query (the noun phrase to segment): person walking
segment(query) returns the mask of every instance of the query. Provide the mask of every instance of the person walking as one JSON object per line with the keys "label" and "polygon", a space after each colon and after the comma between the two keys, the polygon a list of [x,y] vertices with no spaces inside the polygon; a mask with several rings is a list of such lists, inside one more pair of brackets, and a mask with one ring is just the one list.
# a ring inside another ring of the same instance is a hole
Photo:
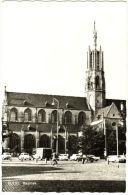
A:
{"label": "person walking", "polygon": [[56,156],[56,155],[55,151],[52,155],[52,164],[53,166],[58,164]]}

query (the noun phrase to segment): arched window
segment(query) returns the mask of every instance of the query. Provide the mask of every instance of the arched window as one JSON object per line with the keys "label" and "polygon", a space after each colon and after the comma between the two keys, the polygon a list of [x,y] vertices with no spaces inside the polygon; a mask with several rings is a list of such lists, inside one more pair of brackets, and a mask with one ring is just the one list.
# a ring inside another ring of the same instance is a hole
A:
{"label": "arched window", "polygon": [[85,124],[86,116],[84,112],[80,112],[78,116],[78,123],[81,125]]}
{"label": "arched window", "polygon": [[10,112],[10,120],[13,121],[17,121],[18,117],[18,112],[16,108],[12,108]]}
{"label": "arched window", "polygon": [[25,152],[27,152],[31,154],[32,154],[33,149],[36,147],[36,141],[35,136],[31,134],[27,134],[26,136],[25,134],[24,141],[24,148]]}
{"label": "arched window", "polygon": [[51,117],[51,121],[52,123],[56,123],[57,121],[57,111],[55,109],[53,112],[52,110]]}
{"label": "arched window", "polygon": [[38,122],[45,122],[46,118],[46,114],[44,110],[42,108],[38,113]]}
{"label": "arched window", "polygon": [[27,121],[31,121],[31,111],[28,107],[24,112],[24,120]]}
{"label": "arched window", "polygon": [[70,135],[68,138],[68,142],[67,146],[68,150],[68,152],[71,156],[74,152],[74,154],[78,152],[78,138],[74,135]]}
{"label": "arched window", "polygon": [[95,80],[96,88],[99,88],[100,86],[100,80],[99,76],[96,76]]}
{"label": "arched window", "polygon": [[60,154],[64,154],[65,152],[65,140],[63,136],[59,135],[58,138],[58,151]]}
{"label": "arched window", "polygon": [[9,147],[11,150],[11,152],[20,152],[20,144],[21,144],[19,135],[18,135],[15,133],[13,133],[10,138],[9,141]]}
{"label": "arched window", "polygon": [[72,113],[70,111],[66,111],[64,116],[65,120],[65,124],[71,124],[72,122]]}
{"label": "arched window", "polygon": [[39,143],[39,147],[51,148],[50,147],[50,137],[48,135],[44,134],[40,137]]}

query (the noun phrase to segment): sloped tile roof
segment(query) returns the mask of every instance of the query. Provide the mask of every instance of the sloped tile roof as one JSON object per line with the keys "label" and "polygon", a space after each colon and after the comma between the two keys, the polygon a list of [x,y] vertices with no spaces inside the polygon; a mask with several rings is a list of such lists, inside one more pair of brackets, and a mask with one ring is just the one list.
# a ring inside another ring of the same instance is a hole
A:
{"label": "sloped tile roof", "polygon": [[[105,117],[107,117],[107,115],[111,107],[111,105],[100,109],[99,109],[94,119],[94,121],[96,121],[100,119],[104,116]],[[99,115],[101,118],[98,118]]]}
{"label": "sloped tile roof", "polygon": [[117,107],[119,111],[120,109],[120,104],[123,103],[124,107],[124,112],[126,112],[126,100],[112,99],[106,99],[106,106],[108,106],[112,104],[112,101]]}
{"label": "sloped tile roof", "polygon": [[86,111],[90,110],[89,105],[88,107],[87,101],[85,97],[81,97],[67,96],[54,95],[42,94],[37,94],[25,93],[11,92],[7,92],[7,95],[8,105],[13,106],[27,106],[36,107],[51,108],[55,107],[55,108],[57,107],[52,105],[53,99],[54,98],[56,98],[59,102],[59,107],[62,109],[67,109],[82,110],[86,110]]}

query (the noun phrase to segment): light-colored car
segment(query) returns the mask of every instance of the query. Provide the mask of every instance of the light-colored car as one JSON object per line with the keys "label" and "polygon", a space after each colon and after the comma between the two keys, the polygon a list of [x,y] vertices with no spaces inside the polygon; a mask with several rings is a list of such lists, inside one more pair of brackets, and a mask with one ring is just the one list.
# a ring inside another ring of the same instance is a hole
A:
{"label": "light-colored car", "polygon": [[81,155],[79,154],[72,154],[72,156],[70,156],[70,160],[78,160],[79,157],[80,159]]}
{"label": "light-colored car", "polygon": [[5,160],[11,160],[12,157],[10,153],[6,152],[2,154],[2,159]]}
{"label": "light-colored car", "polygon": [[110,162],[116,162],[114,163],[119,162],[119,157],[116,155],[109,155],[107,158],[107,160],[108,164]]}
{"label": "light-colored car", "polygon": [[107,157],[107,161],[110,162],[114,162],[125,163],[126,161],[126,157],[123,153],[123,155],[117,155],[119,156],[115,155],[110,155]]}
{"label": "light-colored car", "polygon": [[19,156],[19,160],[32,160],[32,157],[27,153],[21,153]]}
{"label": "light-colored car", "polygon": [[101,160],[99,159],[101,158],[94,155],[87,155],[87,157],[91,158],[95,161]]}
{"label": "light-colored car", "polygon": [[124,155],[119,155],[119,162],[121,163],[125,163],[126,161],[126,156]]}
{"label": "light-colored car", "polygon": [[59,160],[68,160],[68,154],[60,154],[58,157]]}

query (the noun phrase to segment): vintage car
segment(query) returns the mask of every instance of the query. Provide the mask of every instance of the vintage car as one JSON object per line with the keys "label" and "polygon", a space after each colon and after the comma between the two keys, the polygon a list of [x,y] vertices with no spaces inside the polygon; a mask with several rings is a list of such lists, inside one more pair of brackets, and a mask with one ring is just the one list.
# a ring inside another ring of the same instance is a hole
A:
{"label": "vintage car", "polygon": [[6,152],[2,154],[2,159],[5,160],[11,160],[12,156],[11,157],[11,153]]}
{"label": "vintage car", "polygon": [[68,160],[68,154],[61,154],[58,156],[58,160]]}
{"label": "vintage car", "polygon": [[21,153],[19,156],[19,160],[32,160],[33,158],[27,153]]}

